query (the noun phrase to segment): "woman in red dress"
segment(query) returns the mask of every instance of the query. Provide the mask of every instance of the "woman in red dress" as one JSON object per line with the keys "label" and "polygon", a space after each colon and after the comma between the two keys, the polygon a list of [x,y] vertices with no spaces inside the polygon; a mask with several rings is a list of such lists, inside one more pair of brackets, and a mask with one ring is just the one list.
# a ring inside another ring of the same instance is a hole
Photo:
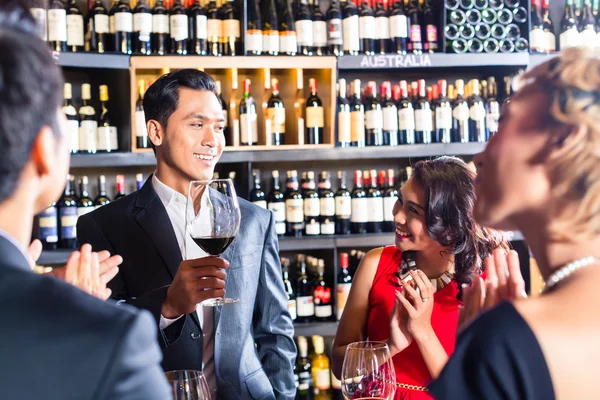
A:
{"label": "woman in red dress", "polygon": [[431,399],[426,388],[427,384],[439,374],[454,349],[462,285],[470,283],[473,277],[481,272],[482,260],[496,248],[506,246],[501,234],[479,227],[473,219],[474,189],[475,174],[462,160],[452,157],[442,157],[434,160],[417,162],[413,168],[413,175],[400,190],[393,212],[396,226],[395,245],[372,250],[365,257],[357,270],[349,297],[334,340],[333,363],[334,372],[339,379],[347,344],[366,340],[387,342],[392,353],[397,383],[395,399]]}

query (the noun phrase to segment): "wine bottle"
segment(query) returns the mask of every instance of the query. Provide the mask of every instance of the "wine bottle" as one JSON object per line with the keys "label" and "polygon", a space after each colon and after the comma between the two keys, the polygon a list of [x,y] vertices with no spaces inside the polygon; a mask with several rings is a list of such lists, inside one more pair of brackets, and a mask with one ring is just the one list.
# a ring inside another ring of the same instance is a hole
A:
{"label": "wine bottle", "polygon": [[368,209],[369,207],[363,183],[363,172],[357,169],[354,174],[354,183],[355,185],[351,195],[351,232],[354,234],[362,234],[367,233],[367,227],[369,220]]}
{"label": "wine bottle", "polygon": [[351,230],[350,221],[352,213],[351,204],[351,195],[347,188],[344,171],[338,171],[338,179],[340,183],[340,186],[338,190],[335,194],[335,230],[336,234],[350,234]]}
{"label": "wine bottle", "polygon": [[77,111],[73,105],[72,100],[72,85],[69,83],[64,83],[63,91],[64,93],[64,101],[62,111],[66,118],[66,130],[70,146],[71,153],[77,153],[80,149],[79,143],[80,125]]}
{"label": "wine bottle", "polygon": [[223,55],[235,56],[235,55],[239,54],[240,38],[240,33],[241,31],[239,18],[236,13],[236,9],[234,4],[234,0],[226,0],[221,10],[223,29],[223,46],[222,44]]}
{"label": "wine bottle", "polygon": [[66,186],[62,196],[57,203],[59,228],[59,247],[65,249],[76,249],[77,247],[76,229],[77,221],[77,199],[74,190],[74,178],[71,174],[67,176]]}
{"label": "wine bottle", "polygon": [[60,0],[53,0],[50,5],[47,15],[48,15],[48,41],[52,50],[58,52],[65,52],[67,49],[67,40],[66,5]]}
{"label": "wine bottle", "polygon": [[268,208],[267,204],[266,195],[262,188],[260,176],[260,170],[256,169],[252,169],[252,173],[254,185],[250,193],[250,197],[249,198],[251,203],[260,207],[266,209]]}
{"label": "wine bottle", "polygon": [[297,396],[303,400],[312,398],[314,390],[311,372],[311,363],[308,357],[308,346],[306,338],[302,336],[297,338],[298,346],[298,357],[296,361],[295,371],[297,372],[299,378],[297,390]]}
{"label": "wine bottle", "polygon": [[215,84],[217,96],[221,104],[224,116],[225,123],[224,126],[224,133],[225,141],[226,145],[232,145],[233,139],[231,136],[231,131],[228,118],[228,111],[227,104],[222,96],[221,82],[217,80]]}
{"label": "wine bottle", "polygon": [[313,36],[313,48],[314,54],[318,56],[327,55],[328,49],[327,23],[325,16],[322,11],[320,7],[320,0],[312,0],[313,2],[312,18]]}
{"label": "wine bottle", "polygon": [[359,18],[360,26],[359,30],[360,42],[360,52],[364,54],[371,55],[375,55],[375,42],[376,34],[375,15],[369,3],[369,0],[362,0],[360,9],[359,10]]}
{"label": "wine bottle", "polygon": [[[325,322],[331,319],[333,312],[332,302],[331,287],[327,283],[324,276],[325,270],[324,260],[319,258],[317,270],[318,277],[315,284],[314,294],[315,316],[316,321]],[[328,389],[323,382],[322,390]],[[327,380],[329,380],[329,370],[327,370]]]}
{"label": "wine bottle", "polygon": [[260,55],[262,52],[263,41],[262,36],[262,23],[259,10],[258,0],[249,0],[247,4],[248,19],[247,24],[247,28],[245,38],[245,46],[247,54],[256,55]]}
{"label": "wine bottle", "polygon": [[95,209],[100,208],[100,207],[110,203],[111,201],[106,191],[106,178],[103,174],[98,177],[98,191],[99,191],[98,195],[94,201]]}
{"label": "wine bottle", "polygon": [[289,259],[285,258],[281,258],[282,274],[284,288],[287,298],[287,308],[291,318],[293,322],[297,319],[296,304],[296,296],[291,283],[289,275],[289,271],[290,263]]}
{"label": "wine bottle", "polygon": [[407,44],[409,32],[408,23],[408,19],[404,10],[404,0],[394,0],[393,8],[390,14],[390,33],[392,44],[392,52],[403,55],[407,54]]}
{"label": "wine bottle", "polygon": [[366,194],[368,211],[367,212],[368,221],[367,226],[367,231],[370,233],[381,233],[383,228],[384,211],[383,210],[383,199],[382,194],[378,187],[377,181],[378,177],[376,170],[367,171],[369,170],[363,172],[367,190]]}
{"label": "wine bottle", "polygon": [[257,116],[256,105],[253,98],[250,93],[251,82],[250,79],[244,79],[244,94],[239,106],[240,122],[241,144],[244,145],[258,145],[258,129],[257,124],[258,118]]}
{"label": "wine bottle", "polygon": [[320,201],[318,192],[316,191],[315,176],[314,171],[307,171],[307,180],[304,185],[304,205],[305,227],[305,232],[307,236],[320,235]]}
{"label": "wine bottle", "polygon": [[223,29],[223,22],[219,15],[219,9],[216,0],[210,0],[210,1],[207,7],[207,51],[209,55],[216,56],[221,56],[223,53],[222,45]]}
{"label": "wine bottle", "polygon": [[86,214],[95,210],[94,204],[92,200],[89,196],[89,181],[87,176],[82,176],[79,182],[79,191],[80,195],[77,204],[77,214],[78,218]]}
{"label": "wine bottle", "polygon": [[343,17],[342,24],[343,48],[344,53],[351,55],[358,55],[360,50],[360,22],[358,9],[352,0],[340,0],[342,5],[342,13]]}
{"label": "wine bottle", "polygon": [[418,2],[410,1],[410,7],[408,10],[408,16],[410,27],[410,46],[413,53],[417,54],[421,54],[423,50],[422,36],[421,25],[421,14]]}
{"label": "wine bottle", "polygon": [[350,105],[346,97],[346,80],[341,78],[336,86],[338,94],[337,99],[337,122],[338,136],[337,143],[338,147],[349,147],[351,144],[351,112]]}
{"label": "wine bottle", "polygon": [[383,145],[398,146],[398,110],[395,102],[392,98],[392,94],[391,83],[388,81],[384,81],[380,86],[383,122]]}
{"label": "wine bottle", "polygon": [[279,27],[276,9],[274,0],[264,0],[262,9],[263,13],[262,18],[263,24],[262,28],[263,48],[263,53],[266,54],[276,56],[279,52]]}
{"label": "wine bottle", "polygon": [[303,235],[304,229],[304,200],[302,194],[298,191],[299,187],[298,180],[297,171],[287,171],[287,188],[285,196],[286,216],[286,235],[289,236],[299,237]]}
{"label": "wine bottle", "polygon": [[530,51],[533,53],[545,53],[547,46],[547,37],[544,31],[544,26],[542,18],[541,9],[541,0],[532,0],[531,7],[531,21],[530,23],[532,28],[530,32]]}
{"label": "wine bottle", "polygon": [[550,16],[549,7],[549,0],[542,0],[542,19],[543,29],[545,34],[546,40],[546,52],[556,52],[556,38],[554,32],[554,28],[553,23]]}
{"label": "wine bottle", "polygon": [[327,36],[329,53],[336,56],[340,56],[343,55],[343,46],[342,23],[342,13],[339,0],[332,0],[326,16],[327,22]]}
{"label": "wine bottle", "polygon": [[273,212],[273,215],[275,223],[275,229],[278,236],[283,236],[286,232],[286,205],[284,195],[281,191],[280,182],[279,171],[273,169],[272,174],[272,190],[268,196],[267,205],[268,209]]}
{"label": "wine bottle", "polygon": [[113,152],[118,150],[118,135],[117,128],[110,122],[108,110],[108,104],[109,98],[108,87],[102,84],[99,88],[100,99],[102,112],[101,112],[99,124],[97,130],[97,152]]}
{"label": "wine bottle", "polygon": [[415,144],[415,113],[413,104],[408,94],[408,82],[403,80],[399,82],[400,98],[397,104],[398,110],[399,132],[399,144]]}
{"label": "wine bottle", "polygon": [[472,80],[472,95],[469,104],[469,120],[470,128],[469,126],[470,140],[472,142],[486,142],[486,125],[485,127],[486,112],[484,102],[480,95],[479,84],[479,80]]}
{"label": "wine bottle", "polygon": [[499,120],[500,114],[500,107],[499,103],[497,99],[497,89],[496,82],[494,77],[490,77],[488,80],[488,88],[489,86],[488,96],[486,100],[486,133],[487,135],[486,140],[487,140],[498,131]]}
{"label": "wine bottle", "polygon": [[383,216],[384,214],[383,231],[386,232],[395,232],[395,226],[394,215],[393,210],[398,198],[398,191],[395,186],[395,174],[394,169],[387,169],[387,184],[385,189],[383,193]]}
{"label": "wine bottle", "polygon": [[433,119],[431,105],[426,96],[426,89],[425,80],[418,80],[418,90],[419,96],[415,105],[415,135],[416,143],[422,143],[427,144],[432,142],[432,136],[433,128],[432,123]]}
{"label": "wine bottle", "polygon": [[30,3],[30,12],[36,23],[38,37],[44,41],[48,41],[48,26],[46,4],[46,0],[32,0]]}
{"label": "wine bottle", "polygon": [[[313,336],[313,346],[315,353],[312,362],[312,371],[315,390],[318,394],[316,395],[315,400],[330,399],[332,398],[330,393],[331,387],[331,370],[329,357],[325,353],[325,348],[323,336]],[[329,293],[329,297],[331,297],[331,293]]]}
{"label": "wine bottle", "polygon": [[324,115],[324,111],[321,99],[318,96],[316,79],[312,78],[309,81],[310,95],[306,102],[306,144],[323,144]]}
{"label": "wine bottle", "polygon": [[279,84],[278,79],[274,78],[271,81],[271,88],[272,92],[267,104],[267,119],[271,121],[271,125],[272,145],[277,146],[285,144],[285,125],[286,121],[285,108],[283,101],[279,95]]}
{"label": "wine bottle", "polygon": [[67,51],[72,52],[82,52],[84,48],[84,23],[82,14],[77,5],[75,0],[69,0],[66,6],[66,19],[67,41]]}
{"label": "wine bottle", "polygon": [[81,152],[92,153],[96,153],[97,145],[96,141],[97,137],[97,122],[95,109],[90,105],[91,99],[91,88],[90,84],[83,84],[81,88],[82,98],[82,104],[79,110],[80,125],[79,142],[79,149]]}
{"label": "wine bottle", "polygon": [[320,231],[321,235],[331,235],[335,234],[335,208],[336,204],[335,199],[335,195],[331,188],[331,182],[329,173],[326,171],[322,171],[319,176],[318,191],[320,202]]}
{"label": "wine bottle", "polygon": [[125,189],[125,176],[121,174],[120,174],[116,176],[116,189],[117,193],[115,197],[115,201],[126,196]]}
{"label": "wine bottle", "polygon": [[47,208],[39,214],[36,220],[37,227],[36,232],[37,230],[36,238],[42,242],[43,250],[57,250],[59,238],[58,233],[58,214],[55,202]]}
{"label": "wine bottle", "polygon": [[467,143],[469,140],[469,126],[468,122],[469,116],[469,106],[467,101],[464,97],[464,80],[456,80],[455,84],[456,92],[456,99],[454,103],[452,112],[453,116],[453,142]]}
{"label": "wine bottle", "polygon": [[352,276],[349,270],[349,260],[348,253],[340,253],[340,271],[337,276],[336,299],[336,307],[337,321],[341,320],[342,315],[348,299],[352,283]]}
{"label": "wine bottle", "polygon": [[377,0],[375,12],[376,38],[376,42],[375,51],[380,54],[385,54],[390,52],[391,37],[390,36],[390,23],[389,14],[384,5],[384,0]]}
{"label": "wine bottle", "polygon": [[151,10],[146,0],[138,0],[137,4],[133,12],[133,52],[146,55],[150,55],[151,51],[152,16]]}
{"label": "wine bottle", "polygon": [[579,21],[579,37],[580,45],[592,48],[596,46],[596,26],[594,17],[592,11],[591,0],[584,0],[584,4],[581,13]]}
{"label": "wine bottle", "polygon": [[367,96],[366,96],[364,105],[365,111],[365,119],[366,141],[366,146],[379,146],[383,145],[383,114],[381,105],[377,98],[377,89],[375,80],[367,83],[366,92]]}
{"label": "wine bottle", "polygon": [[144,183],[144,175],[140,173],[136,174],[136,187],[138,191],[143,187]]}
{"label": "wine bottle", "polygon": [[133,15],[128,0],[120,0],[114,14],[114,25],[115,29],[114,40],[114,47],[117,52],[125,54],[132,54],[132,43],[133,21]]}
{"label": "wine bottle", "polygon": [[109,10],[109,42],[110,40],[109,49],[111,51],[119,51],[115,44],[116,36],[115,19],[115,15],[118,9],[120,0],[111,0],[111,6]]}
{"label": "wine bottle", "polygon": [[176,0],[171,9],[169,17],[170,27],[170,32],[171,44],[170,49],[171,53],[181,55],[187,55],[189,29],[188,24],[189,22],[187,12],[181,1],[183,0]]}
{"label": "wine bottle", "polygon": [[352,82],[353,92],[353,97],[350,103],[351,117],[351,146],[358,147],[364,147],[366,142],[365,137],[365,110],[361,100],[361,81],[357,79]]}
{"label": "wine bottle", "polygon": [[430,0],[424,0],[424,4],[422,13],[423,17],[424,35],[423,41],[424,43],[423,47],[425,51],[432,53],[436,52],[438,48],[438,37],[436,20],[437,16],[434,12]]}
{"label": "wine bottle", "polygon": [[290,3],[286,0],[280,0],[280,4],[279,8],[280,12],[279,25],[279,54],[293,56],[297,54],[298,47],[296,31],[295,30],[295,23]]}
{"label": "wine bottle", "polygon": [[300,4],[296,12],[295,18],[295,22],[298,44],[298,54],[309,56],[313,55],[313,48],[314,44],[312,20],[312,13],[310,8],[308,5],[308,0],[300,0]]}
{"label": "wine bottle", "polygon": [[136,102],[135,117],[136,144],[136,148],[151,148],[151,143],[148,136],[146,120],[143,105],[143,100],[145,93],[146,88],[144,79],[143,80],[138,81],[138,97]]}
{"label": "wine bottle", "polygon": [[94,0],[93,6],[90,10],[88,18],[88,34],[90,46],[90,51],[101,53],[108,51],[109,19],[107,10],[102,0]]}
{"label": "wine bottle", "polygon": [[208,53],[207,41],[208,37],[208,17],[205,9],[201,4],[199,0],[195,0],[189,11],[189,18],[188,25],[190,29],[189,37],[190,39],[190,53],[196,55],[207,55]]}
{"label": "wine bottle", "polygon": [[560,43],[559,44],[561,50],[565,49],[569,47],[574,47],[579,45],[579,32],[577,18],[575,15],[575,11],[573,3],[573,0],[567,0],[565,6],[564,13],[561,25],[561,31],[559,39]]}
{"label": "wine bottle", "polygon": [[157,0],[152,10],[152,36],[151,34],[152,53],[160,55],[164,55],[168,53],[169,35],[169,18],[168,13],[164,5],[163,0]]}
{"label": "wine bottle", "polygon": [[452,106],[450,101],[447,96],[447,80],[439,80],[438,85],[440,96],[435,109],[435,118],[436,136],[441,143],[450,143],[452,140]]}

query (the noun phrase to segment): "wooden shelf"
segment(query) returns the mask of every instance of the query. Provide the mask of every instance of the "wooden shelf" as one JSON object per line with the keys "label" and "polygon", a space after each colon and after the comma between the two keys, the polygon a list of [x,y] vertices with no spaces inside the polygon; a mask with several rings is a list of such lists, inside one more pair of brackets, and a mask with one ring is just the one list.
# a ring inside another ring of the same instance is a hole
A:
{"label": "wooden shelf", "polygon": [[414,55],[415,54],[402,55],[395,55],[391,54],[385,55],[368,56],[364,55],[354,56],[341,56],[338,60],[338,66],[339,70],[374,70],[397,69],[426,68],[446,68],[469,67],[525,66],[529,64],[529,53],[489,54],[456,54],[434,53],[430,54]]}
{"label": "wooden shelf", "polygon": [[201,56],[180,56],[170,55],[168,56],[132,56],[130,61],[132,69],[160,69],[164,68],[177,69],[191,68],[224,69],[236,68],[245,69],[260,69],[264,68],[275,69],[292,69],[296,68],[311,69],[336,69],[337,59],[335,56],[322,56],[318,57],[300,56],[279,56],[275,57],[267,56],[245,56],[223,57]]}
{"label": "wooden shelf", "polygon": [[315,335],[326,336],[335,336],[337,331],[338,322],[322,322],[300,323],[294,323],[294,337],[303,336],[310,337]]}
{"label": "wooden shelf", "polygon": [[54,57],[58,60],[58,64],[62,67],[79,68],[110,69],[130,70],[130,55],[111,53],[77,53],[61,52],[63,53],[54,52]]}

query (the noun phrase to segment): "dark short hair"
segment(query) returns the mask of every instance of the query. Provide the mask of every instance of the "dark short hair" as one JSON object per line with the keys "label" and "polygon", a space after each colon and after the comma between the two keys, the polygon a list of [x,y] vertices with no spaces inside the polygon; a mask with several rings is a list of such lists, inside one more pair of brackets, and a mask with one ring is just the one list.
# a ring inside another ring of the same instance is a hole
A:
{"label": "dark short hair", "polygon": [[179,89],[182,88],[212,92],[216,94],[216,87],[214,79],[208,73],[194,69],[180,69],[166,74],[160,77],[150,86],[145,94],[143,101],[143,105],[146,121],[154,120],[158,122],[166,129],[168,124],[168,120],[172,114],[176,111],[179,103]]}
{"label": "dark short hair", "polygon": [[[36,36],[23,29],[13,25],[13,21],[21,21],[24,15],[19,8],[7,9],[1,5],[0,10],[0,148],[2,152],[0,159],[0,202],[4,201],[12,195],[17,185],[20,174],[30,159],[31,150],[41,128],[49,125],[56,135],[60,135],[58,128],[57,112],[63,100],[63,81],[62,72],[56,64],[50,51],[45,43]],[[20,15],[20,17],[11,17],[12,13]]]}
{"label": "dark short hair", "polygon": [[34,35],[38,34],[38,28],[37,24],[29,10],[29,7],[24,0],[2,0],[0,8],[0,27],[10,28],[18,30],[24,33],[28,33]]}
{"label": "dark short hair", "polygon": [[455,157],[442,156],[433,160],[420,161],[413,166],[413,177],[423,187],[425,194],[425,213],[426,225],[429,236],[442,245],[450,248],[455,260],[455,280],[460,285],[470,283],[475,275],[480,273],[483,259],[490,255],[493,250],[500,247],[508,248],[501,233],[481,227],[477,223],[474,218],[473,211],[475,199],[474,184],[476,175],[465,162]]}

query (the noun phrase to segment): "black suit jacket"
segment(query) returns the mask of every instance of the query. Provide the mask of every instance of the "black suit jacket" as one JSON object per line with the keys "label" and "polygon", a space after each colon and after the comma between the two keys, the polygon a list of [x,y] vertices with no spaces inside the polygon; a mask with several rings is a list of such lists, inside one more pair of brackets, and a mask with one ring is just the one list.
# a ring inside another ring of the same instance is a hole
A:
{"label": "black suit jacket", "polygon": [[171,396],[159,363],[161,356],[159,348],[150,330],[155,329],[154,323],[148,312],[141,312],[132,307],[118,307],[95,298],[72,286],[52,277],[33,274],[23,254],[5,237],[0,237],[0,398],[5,399],[107,400],[124,399],[150,399],[163,400]]}
{"label": "black suit jacket", "polygon": [[[287,309],[287,298],[284,291],[278,255],[278,244],[271,213],[240,199],[241,221],[240,232],[223,256],[232,265],[227,273],[226,291],[228,297],[241,299],[238,304],[214,308],[215,346],[214,356],[219,398],[242,399],[293,399],[295,394],[293,372],[296,350],[293,338],[293,325]],[[122,256],[124,261],[117,276],[110,284],[114,298],[150,310],[158,324],[163,300],[183,258],[172,226],[166,210],[154,189],[151,176],[140,191],[105,206],[80,218],[77,227],[79,243],[91,243],[95,251],[106,250]],[[192,313],[158,334],[163,353],[163,369],[202,369],[202,335],[196,313]]]}

